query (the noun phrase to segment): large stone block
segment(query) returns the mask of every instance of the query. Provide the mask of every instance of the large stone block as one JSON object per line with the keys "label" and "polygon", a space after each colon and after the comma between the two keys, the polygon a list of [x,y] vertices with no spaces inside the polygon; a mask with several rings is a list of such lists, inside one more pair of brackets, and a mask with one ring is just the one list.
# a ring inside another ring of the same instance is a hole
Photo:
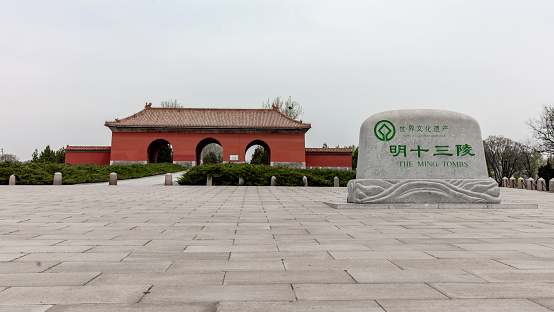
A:
{"label": "large stone block", "polygon": [[357,173],[356,179],[348,182],[348,202],[357,203],[499,203],[499,189],[496,181],[488,177],[479,125],[475,119],[466,115],[449,111],[416,109],[389,111],[371,116],[361,125]]}

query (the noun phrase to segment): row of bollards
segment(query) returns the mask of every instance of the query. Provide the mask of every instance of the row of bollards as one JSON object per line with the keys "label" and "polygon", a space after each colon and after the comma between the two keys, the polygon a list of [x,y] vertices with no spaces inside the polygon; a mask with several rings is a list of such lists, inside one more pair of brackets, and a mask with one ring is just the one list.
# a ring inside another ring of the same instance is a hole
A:
{"label": "row of bollards", "polygon": [[[212,186],[213,184],[213,180],[211,176],[207,176],[206,182],[206,186]],[[339,178],[335,176],[333,180],[333,186],[335,187],[339,187]],[[270,182],[270,186],[276,186],[276,177],[272,175]],[[309,186],[308,184],[308,180],[306,176],[303,176],[302,180],[303,182],[303,186],[305,187]],[[244,179],[241,177],[239,177],[238,182],[239,185],[244,185]]]}
{"label": "row of bollards", "polygon": [[[62,175],[59,171],[54,174],[53,185],[62,185]],[[109,185],[117,185],[117,173],[113,172],[109,174]],[[164,185],[169,186],[173,185],[173,179],[171,173],[167,173],[165,176],[165,181]],[[9,185],[16,185],[16,175],[11,175],[9,179]],[[213,180],[211,176],[207,176],[206,186],[213,186]],[[333,180],[333,187],[339,187],[339,178],[335,176]],[[302,179],[303,183],[304,188],[308,186],[308,178],[304,175]],[[270,185],[272,186],[276,186],[276,177],[272,175]],[[244,179],[241,177],[239,177],[238,185],[244,185]],[[554,183],[554,179],[549,183]]]}
{"label": "row of bollards", "polygon": [[[527,179],[527,181],[522,177],[516,180],[514,177],[511,178],[503,177],[501,187],[512,188],[532,190],[543,191],[547,191],[545,179],[541,178],[537,179],[536,181],[532,178]],[[549,188],[548,188],[550,192],[554,192],[554,179],[549,180]]]}
{"label": "row of bollards", "polygon": [[[62,185],[62,175],[59,171],[54,174],[53,185]],[[117,185],[117,173],[113,172],[109,174],[109,185]],[[167,186],[171,186],[173,185],[173,181],[172,174],[168,172],[165,176],[165,185]],[[16,185],[16,176],[12,174],[9,178],[9,185]]]}

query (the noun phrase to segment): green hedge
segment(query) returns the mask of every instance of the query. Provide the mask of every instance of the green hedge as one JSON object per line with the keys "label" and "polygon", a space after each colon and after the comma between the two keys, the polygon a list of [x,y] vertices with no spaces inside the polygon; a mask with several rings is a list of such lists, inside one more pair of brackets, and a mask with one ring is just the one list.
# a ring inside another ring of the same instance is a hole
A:
{"label": "green hedge", "polygon": [[109,180],[109,173],[116,172],[118,176],[118,180],[136,178],[186,170],[187,169],[179,165],[168,163],[137,165],[76,165],[49,163],[30,163],[26,164],[7,162],[0,162],[0,184],[8,184],[10,175],[15,174],[18,185],[51,185],[53,182],[53,176],[56,171],[62,173],[62,184],[71,184],[101,182],[105,182]]}
{"label": "green hedge", "polygon": [[238,185],[238,180],[241,176],[244,180],[244,185],[248,185],[261,186],[270,185],[271,176],[276,176],[276,184],[283,186],[303,186],[302,179],[305,175],[308,180],[309,186],[333,186],[333,180],[336,175],[339,178],[340,186],[346,186],[349,180],[355,179],[355,173],[353,172],[323,169],[294,169],[283,167],[274,167],[266,165],[236,164],[216,164],[214,165],[205,165],[192,167],[189,171],[185,173],[178,183],[182,185],[206,185],[206,176],[212,176],[212,183],[215,185]]}

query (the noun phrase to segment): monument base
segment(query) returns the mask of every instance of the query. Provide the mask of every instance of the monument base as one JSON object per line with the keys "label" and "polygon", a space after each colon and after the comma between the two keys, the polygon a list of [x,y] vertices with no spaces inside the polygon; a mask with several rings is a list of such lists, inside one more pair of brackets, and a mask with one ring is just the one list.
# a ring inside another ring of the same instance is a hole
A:
{"label": "monument base", "polygon": [[364,204],[328,202],[323,203],[335,209],[537,209],[539,204],[476,204],[472,203],[464,204],[440,203],[426,204],[421,203],[411,204]]}
{"label": "monument base", "polygon": [[478,204],[500,204],[500,190],[496,181],[491,178],[486,179],[356,179],[348,181],[348,195],[347,202],[357,204],[463,204],[473,203]]}

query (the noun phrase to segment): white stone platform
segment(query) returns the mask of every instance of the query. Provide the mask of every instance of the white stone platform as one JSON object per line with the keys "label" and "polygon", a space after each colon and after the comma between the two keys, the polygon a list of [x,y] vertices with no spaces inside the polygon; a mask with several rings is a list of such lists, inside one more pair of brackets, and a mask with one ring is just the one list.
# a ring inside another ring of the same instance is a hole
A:
{"label": "white stone platform", "polygon": [[466,204],[452,203],[429,203],[431,204],[417,203],[391,204],[361,204],[342,202],[324,202],[327,206],[337,209],[537,209],[539,204],[486,204],[470,203]]}
{"label": "white stone platform", "polygon": [[333,209],[322,203],[345,201],[347,188],[279,187],[77,186],[0,186],[0,311],[205,311],[371,311],[375,312],[422,311],[554,311],[554,194],[502,188],[502,202],[520,205],[539,204],[537,209]]}

